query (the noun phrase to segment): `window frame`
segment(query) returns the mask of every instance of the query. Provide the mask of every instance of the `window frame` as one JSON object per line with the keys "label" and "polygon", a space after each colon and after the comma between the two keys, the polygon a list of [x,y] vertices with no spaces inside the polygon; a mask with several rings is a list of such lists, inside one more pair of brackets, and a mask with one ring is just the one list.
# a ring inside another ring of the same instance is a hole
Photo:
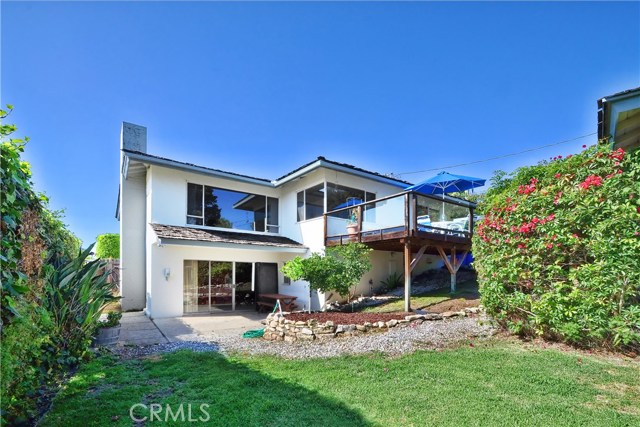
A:
{"label": "window frame", "polygon": [[[364,202],[369,202],[377,199],[377,193],[369,190],[350,187],[325,180],[320,184],[323,184],[323,214],[319,216],[311,218],[307,218],[306,194],[307,190],[317,187],[320,183],[318,183],[310,185],[295,193],[296,209],[296,215],[297,223],[299,223],[319,218],[328,212],[328,196],[329,186],[333,185],[346,188],[353,190],[364,192]],[[304,218],[299,218],[298,194],[302,193],[303,195],[302,213],[304,214]],[[374,197],[369,201],[368,195],[372,195]],[[367,210],[365,206],[365,210]]]}
{"label": "window frame", "polygon": [[[227,231],[232,230],[236,232],[244,232],[266,234],[279,234],[280,230],[280,198],[266,195],[267,194],[257,194],[240,191],[232,189],[219,187],[188,181],[186,181],[185,225],[191,227],[197,227],[209,229],[223,230]],[[264,232],[255,230],[255,224],[253,230],[249,230],[236,228],[226,228],[204,225],[205,211],[205,196],[207,187],[214,189],[256,196],[257,197],[264,197],[265,205]],[[200,186],[202,190],[201,207],[202,216],[189,215],[189,185]],[[268,224],[269,214],[269,209],[268,205],[269,199],[273,199],[277,202],[276,206],[277,214],[275,217],[277,224]],[[191,224],[188,222],[190,217],[201,221],[201,224]],[[278,231],[267,231],[270,229],[275,229]]]}

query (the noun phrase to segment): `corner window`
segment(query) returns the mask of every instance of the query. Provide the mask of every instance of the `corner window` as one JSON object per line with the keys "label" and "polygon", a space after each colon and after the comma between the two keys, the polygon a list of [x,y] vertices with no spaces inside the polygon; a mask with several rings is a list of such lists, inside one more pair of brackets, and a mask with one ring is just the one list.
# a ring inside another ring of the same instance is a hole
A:
{"label": "corner window", "polygon": [[187,208],[187,224],[243,230],[277,233],[279,229],[278,222],[279,211],[278,206],[279,202],[277,198],[200,185],[198,184],[188,183]]}
{"label": "corner window", "polygon": [[[369,192],[332,183],[327,183],[327,211],[344,208],[350,206],[359,204],[370,201],[375,200],[376,196],[374,193]],[[364,221],[375,221],[373,217],[374,213],[373,205],[369,206],[364,206]],[[348,219],[350,212],[349,210],[345,210],[334,215],[337,217]]]}
{"label": "corner window", "polygon": [[319,217],[323,215],[324,211],[324,184],[320,184],[297,193],[297,220],[301,221]]}
{"label": "corner window", "polygon": [[[373,193],[336,184],[330,183],[326,183],[326,201],[327,211],[338,209],[374,200],[377,196]],[[325,195],[325,188],[324,184],[320,184],[297,193],[297,220],[301,221],[319,217],[323,215],[324,211]],[[373,206],[364,206],[365,214],[363,219],[371,221],[375,220]],[[350,212],[346,210],[335,216],[348,218]]]}

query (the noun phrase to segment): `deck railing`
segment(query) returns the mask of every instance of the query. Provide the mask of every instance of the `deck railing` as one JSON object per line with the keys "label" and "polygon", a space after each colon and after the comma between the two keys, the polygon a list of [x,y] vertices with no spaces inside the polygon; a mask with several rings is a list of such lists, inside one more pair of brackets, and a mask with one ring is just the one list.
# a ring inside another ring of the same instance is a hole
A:
{"label": "deck railing", "polygon": [[368,237],[378,235],[377,240],[382,240],[386,234],[389,238],[424,236],[430,234],[456,236],[467,239],[471,238],[473,230],[475,204],[463,200],[441,195],[426,195],[415,192],[404,192],[330,211],[324,214],[325,242],[334,242],[339,244],[346,240],[351,241],[366,241]]}

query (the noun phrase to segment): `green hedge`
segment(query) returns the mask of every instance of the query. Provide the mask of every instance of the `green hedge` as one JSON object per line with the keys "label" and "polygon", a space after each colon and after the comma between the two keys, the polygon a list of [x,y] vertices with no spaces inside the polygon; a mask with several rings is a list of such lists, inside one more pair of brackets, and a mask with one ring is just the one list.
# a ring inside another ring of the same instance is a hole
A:
{"label": "green hedge", "polygon": [[89,356],[88,349],[101,309],[114,298],[104,275],[97,277],[95,272],[105,268],[106,262],[98,260],[90,263],[84,262],[92,246],[80,253],[80,241],[66,228],[60,211],[50,211],[47,197],[34,191],[29,164],[21,159],[28,140],[13,138],[16,126],[4,123],[12,108],[8,106],[7,110],[0,109],[1,192],[0,205],[2,224],[2,254],[0,261],[1,304],[0,341],[0,425],[22,426],[34,424],[39,402],[57,387],[62,375],[84,358]]}
{"label": "green hedge", "polygon": [[120,252],[119,254],[120,247],[120,238],[119,234],[111,233],[106,234],[102,234],[97,237],[96,248],[95,253],[97,258],[108,259],[108,258],[115,259],[120,259]]}
{"label": "green hedge", "polygon": [[487,192],[484,218],[478,225],[473,244],[483,303],[489,313],[516,333],[541,336],[587,346],[601,345],[640,349],[640,153],[626,153],[621,150],[612,151],[607,144],[601,144],[564,159],[560,156],[547,162],[517,170],[510,178],[498,177],[495,188]]}

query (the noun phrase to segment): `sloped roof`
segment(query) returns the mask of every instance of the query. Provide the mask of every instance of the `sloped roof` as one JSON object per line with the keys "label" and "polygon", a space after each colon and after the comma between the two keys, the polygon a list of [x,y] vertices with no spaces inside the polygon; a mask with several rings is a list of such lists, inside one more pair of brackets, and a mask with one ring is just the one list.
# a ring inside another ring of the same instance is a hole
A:
{"label": "sloped roof", "polygon": [[191,163],[183,162],[168,158],[137,151],[130,150],[126,149],[122,149],[122,151],[129,154],[133,154],[137,156],[149,158],[149,160],[157,160],[168,163],[172,164],[175,166],[185,166],[185,167],[201,169],[205,172],[210,172],[218,174],[231,175],[236,177],[259,181],[263,181],[265,183],[270,184],[271,180],[263,178],[260,178],[242,174],[222,170],[198,165]]}
{"label": "sloped roof", "polygon": [[359,172],[394,181],[408,186],[413,184],[410,182],[406,181],[396,178],[378,173],[378,172],[371,171],[354,166],[350,164],[338,162],[331,160],[327,159],[323,156],[319,156],[314,160],[305,164],[286,174],[276,179],[276,181],[280,181],[290,176],[303,169],[312,165],[316,162],[323,162],[344,168]]}
{"label": "sloped roof", "polygon": [[151,163],[157,163],[161,165],[172,167],[184,168],[210,174],[221,175],[231,178],[254,181],[256,183],[267,185],[276,186],[280,185],[282,181],[300,171],[317,163],[319,167],[323,166],[328,167],[335,166],[344,169],[350,170],[357,173],[369,175],[373,178],[383,179],[387,181],[391,181],[404,186],[413,185],[410,182],[357,167],[349,164],[333,161],[321,156],[314,160],[299,167],[275,180],[271,180],[208,167],[186,162],[179,161],[164,157],[126,149],[122,149],[123,152],[135,158],[140,161],[148,161]]}
{"label": "sloped roof", "polygon": [[254,234],[230,231],[212,230],[191,227],[167,225],[151,223],[151,227],[160,239],[169,239],[195,241],[217,243],[227,243],[245,245],[267,246],[276,247],[305,249],[306,247],[300,243],[286,237],[263,234]]}

